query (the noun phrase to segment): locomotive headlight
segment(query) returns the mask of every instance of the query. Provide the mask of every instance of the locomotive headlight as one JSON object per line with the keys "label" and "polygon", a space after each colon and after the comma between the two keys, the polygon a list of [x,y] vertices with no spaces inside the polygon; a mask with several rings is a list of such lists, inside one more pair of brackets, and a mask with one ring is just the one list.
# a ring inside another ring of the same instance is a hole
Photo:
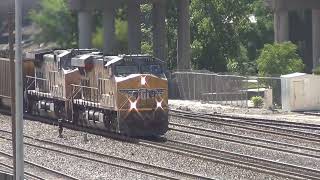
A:
{"label": "locomotive headlight", "polygon": [[133,109],[137,110],[137,103],[138,101],[137,100],[133,102],[131,100],[130,103],[130,111],[134,110]]}
{"label": "locomotive headlight", "polygon": [[159,108],[163,109],[162,104],[163,100],[159,101],[156,100],[157,104],[157,110]]}
{"label": "locomotive headlight", "polygon": [[146,76],[141,76],[141,85],[145,86],[146,84]]}

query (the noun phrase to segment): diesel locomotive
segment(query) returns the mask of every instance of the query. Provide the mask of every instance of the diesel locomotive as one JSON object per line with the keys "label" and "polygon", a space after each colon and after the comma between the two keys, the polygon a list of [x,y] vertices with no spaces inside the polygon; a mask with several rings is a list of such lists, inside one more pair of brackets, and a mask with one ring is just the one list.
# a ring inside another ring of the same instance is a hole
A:
{"label": "diesel locomotive", "polygon": [[[67,50],[58,50],[42,51],[34,53],[27,59],[33,63],[33,68],[31,73],[25,73],[24,82],[24,104],[25,112],[37,116],[46,117],[60,122],[73,124],[75,126],[81,126],[93,128],[103,131],[109,131],[130,136],[160,136],[166,133],[168,129],[168,84],[166,76],[164,72],[164,62],[158,59],[148,55],[129,55],[105,56],[96,50],[86,49],[71,49]],[[11,86],[4,86],[4,80],[0,80],[0,88],[4,89]],[[0,66],[6,63],[3,61]],[[30,65],[25,67],[30,69]]]}

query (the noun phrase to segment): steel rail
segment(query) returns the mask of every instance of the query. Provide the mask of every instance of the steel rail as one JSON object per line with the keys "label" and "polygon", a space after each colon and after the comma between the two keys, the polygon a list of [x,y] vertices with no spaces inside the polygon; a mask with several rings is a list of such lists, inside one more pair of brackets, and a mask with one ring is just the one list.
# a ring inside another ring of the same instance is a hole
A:
{"label": "steel rail", "polygon": [[[13,176],[12,172],[14,168],[13,167],[13,166],[8,165],[4,163],[1,163],[0,161],[0,166],[4,167],[10,171],[11,172],[5,171],[0,170],[0,172],[2,172]],[[41,177],[28,172],[24,172],[27,177],[36,179],[37,180],[46,180]]]}
{"label": "steel rail", "polygon": [[[46,171],[50,173],[52,173],[59,177],[63,177],[67,179],[78,180],[78,178],[73,177],[69,175],[59,172],[49,168],[43,166],[30,161],[24,160],[24,162],[30,165],[35,167]],[[0,151],[0,155],[8,157],[12,159],[13,157],[12,155],[7,153],[1,152]],[[42,179],[45,180],[46,178],[46,177],[44,178],[38,175],[32,175],[31,173],[31,176],[33,176],[38,179]]]}
{"label": "steel rail", "polygon": [[[256,171],[264,172],[272,174],[278,175],[295,179],[318,179],[313,175],[311,174],[316,174],[317,177],[319,177],[316,170],[290,165],[289,166],[297,168],[295,170],[291,172],[276,168],[269,167],[270,163],[268,166],[258,165],[256,163],[244,161],[241,161],[230,158],[226,158],[224,157],[201,152],[204,149],[208,147],[204,147],[198,148],[200,149],[196,151],[192,150],[189,150],[185,148],[178,147],[171,145],[147,141],[148,140],[141,140],[137,141],[137,139],[134,139],[125,137],[124,139],[128,139],[132,142],[138,142],[139,145],[145,145],[143,146],[153,147],[169,151],[186,155],[186,154],[193,157],[201,158],[206,160],[218,162],[231,165],[237,166],[243,168],[252,169]],[[94,130],[89,132],[97,135],[101,135],[105,136],[107,134],[111,134],[109,133],[99,132],[96,130]],[[306,171],[311,171],[313,172],[308,172],[308,175],[295,172],[300,169],[299,168]],[[278,163],[271,161],[265,160],[272,164],[273,163]],[[80,128],[76,130],[84,130]],[[116,134],[117,137],[122,136]],[[74,129],[75,127],[74,126],[70,129]],[[123,137],[119,139],[122,141]],[[228,152],[226,153],[230,153],[232,152]],[[111,137],[114,138],[114,136]]]}
{"label": "steel rail", "polygon": [[[192,132],[180,129],[174,128],[170,128],[170,130],[187,134],[189,134],[215,139],[241,144],[258,147],[262,148],[269,149],[286,152],[287,153],[296,154],[308,157],[319,158],[320,160],[320,155],[313,154],[300,152],[301,151],[295,151],[277,147],[272,146],[268,145],[257,144],[255,143],[238,140],[227,138],[210,135],[201,133]],[[279,142],[266,140],[247,136],[237,135],[229,133],[202,128],[201,128],[190,126],[174,123],[170,123],[170,125],[180,127],[187,128],[204,132],[214,133],[237,138],[253,140],[253,141],[257,141],[265,143],[270,143],[274,145],[278,145],[285,146],[293,148],[306,150],[320,153],[320,149],[311,148],[307,147],[299,146],[285,143],[281,143]]]}
{"label": "steel rail", "polygon": [[318,111],[316,112],[301,112],[306,115],[316,116],[320,116],[320,112]]}
{"label": "steel rail", "polygon": [[[135,164],[149,168],[154,168],[152,169],[159,170],[169,172],[172,174],[174,174],[185,177],[205,179],[212,179],[206,177],[192,174],[180,171],[149,164],[139,162],[113,156],[100,153],[87,150],[65,145],[64,144],[56,143],[49,141],[28,136],[25,135],[24,137],[31,140],[32,141],[37,141],[37,142],[53,146],[57,146],[61,148],[70,149],[74,151],[78,151],[80,153],[69,153],[64,151],[60,149],[60,150],[49,148],[25,142],[24,144],[30,146],[47,150],[74,157],[91,161],[98,163],[112,166],[129,170],[135,172],[137,172],[149,175],[160,178],[167,179],[171,179],[175,180],[180,178],[169,177],[171,176],[162,175],[157,172],[152,172],[144,170],[141,170],[113,163],[104,161],[97,159],[94,158],[77,155],[78,154],[82,154],[86,153],[92,155],[98,156],[128,163]],[[10,134],[10,132],[2,130],[0,130],[0,132]],[[0,136],[1,139],[12,140],[11,138],[7,138]]]}
{"label": "steel rail", "polygon": [[[314,180],[319,179],[320,175],[320,171],[312,169],[294,165],[282,163],[277,162],[243,155],[239,154],[215,149],[183,142],[169,140],[166,142],[177,143],[188,145],[185,147],[180,147],[175,144],[171,144],[165,143],[165,144],[147,141],[142,141],[138,144],[158,148],[164,150],[177,153],[186,154],[192,157],[199,158],[206,160],[235,166],[261,172],[275,175],[293,179],[310,179]],[[203,150],[209,151],[211,152],[206,152]],[[256,163],[260,161],[260,164]]]}
{"label": "steel rail", "polygon": [[[253,122],[249,119],[251,118],[239,118],[235,116],[230,116],[220,115],[204,114],[188,112],[184,112],[180,111],[179,113],[182,115],[186,115],[196,117],[201,117],[210,119],[214,120],[231,122],[233,123],[244,124],[261,127],[267,128],[271,128],[275,129],[289,132],[293,133],[306,134],[304,135],[314,136],[320,138],[320,134],[307,132],[296,130],[287,129],[278,127],[275,127],[275,125],[282,126],[280,125],[282,124],[276,123],[270,124],[272,123],[267,124],[262,122],[261,123]],[[286,126],[288,127],[297,128],[302,128],[304,127],[300,125],[293,125],[287,124]],[[312,130],[320,130],[320,129],[314,127]],[[310,129],[310,127],[305,127],[305,129]],[[317,125],[310,125],[313,126],[319,126]],[[173,111],[171,111],[175,113],[177,112]],[[285,126],[284,124],[281,125],[283,126]]]}
{"label": "steel rail", "polygon": [[[171,112],[170,116],[175,117],[177,117],[187,119],[194,121],[206,122],[206,123],[223,125],[225,126],[234,127],[242,129],[246,129],[252,131],[278,135],[285,136],[292,138],[295,138],[302,139],[319,143],[320,139],[318,139],[318,135],[319,137],[320,135],[316,134],[312,134],[304,132],[302,132],[290,131],[286,129],[278,129],[271,127],[266,127],[274,130],[257,129],[256,127],[252,127],[244,126],[245,124],[253,126],[256,126],[256,124],[248,124],[244,122],[234,121],[227,119],[212,118],[204,117],[197,117],[196,115],[180,114],[172,114]],[[316,135],[317,139],[308,137],[305,136],[314,136]],[[291,133],[287,133],[279,132],[279,130],[290,132]],[[303,134],[300,136],[295,134],[298,134],[296,133]],[[226,123],[228,122],[232,122],[234,124]],[[216,121],[212,120],[214,119],[218,121]],[[219,121],[221,122],[216,122]]]}
{"label": "steel rail", "polygon": [[171,112],[179,113],[192,114],[198,115],[201,116],[208,116],[226,118],[231,118],[236,120],[240,120],[248,122],[257,123],[268,124],[282,126],[297,128],[307,129],[316,130],[320,130],[320,124],[303,123],[299,122],[294,122],[279,120],[266,119],[262,118],[247,117],[231,115],[219,114],[214,114],[202,113],[204,114],[199,113],[189,112],[180,110],[176,110],[170,109]]}

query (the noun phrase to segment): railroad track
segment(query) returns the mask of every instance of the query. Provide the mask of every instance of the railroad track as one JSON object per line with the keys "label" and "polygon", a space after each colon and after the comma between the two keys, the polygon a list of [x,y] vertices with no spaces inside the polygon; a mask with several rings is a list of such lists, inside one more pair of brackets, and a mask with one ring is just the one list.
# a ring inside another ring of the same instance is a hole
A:
{"label": "railroad track", "polygon": [[[13,167],[6,164],[7,163],[1,163],[0,161],[0,166],[1,168],[0,173],[6,174],[12,176],[13,178]],[[40,180],[38,179],[42,180],[42,178],[41,177],[28,172],[25,172],[24,174],[26,179],[33,179]]]}
{"label": "railroad track", "polygon": [[226,126],[238,128],[252,131],[278,135],[302,139],[318,143],[320,140],[320,134],[305,132],[294,130],[281,128],[272,126],[254,123],[244,122],[245,121],[240,121],[230,118],[223,118],[211,116],[201,115],[195,113],[183,112],[179,111],[178,113],[174,111],[172,111],[170,115],[170,116],[175,117],[197,121],[213,124]]}
{"label": "railroad track", "polygon": [[[170,130],[182,133],[195,135],[198,136],[214,139],[230,142],[246,145],[250,146],[257,147],[274,150],[293,154],[305,156],[307,157],[318,158],[320,159],[320,149],[295,145],[293,144],[285,143],[274,141],[258,138],[247,136],[234,134],[225,132],[219,131],[203,128],[187,125],[176,123],[168,123],[171,125]],[[291,150],[287,148],[293,148],[296,150]],[[206,133],[210,133],[211,135],[207,134],[203,134]],[[252,141],[250,142],[246,141],[248,140]],[[226,137],[221,137],[223,136],[228,136]],[[305,151],[307,152],[301,152],[303,151],[301,150]],[[178,127],[180,128],[175,128]],[[192,130],[194,131],[189,131]],[[193,132],[196,131],[198,132]],[[216,135],[218,134],[219,136]],[[260,144],[263,143],[265,144]]]}
{"label": "railroad track", "polygon": [[[178,110],[172,110],[171,108],[170,112],[177,113],[188,114],[193,115],[210,117],[215,118],[229,118],[240,121],[240,122],[244,122],[256,124],[269,125],[282,127],[286,127],[293,128],[302,129],[315,130],[320,131],[320,125],[316,124],[304,123],[296,122],[292,122],[280,120],[275,120],[259,118],[243,117],[239,116],[227,115],[219,114],[197,113],[184,111]],[[306,114],[308,113],[303,113]],[[319,115],[320,117],[320,112]]]}
{"label": "railroad track", "polygon": [[[90,151],[53,142],[45,140],[35,138],[28,136],[24,136],[25,140],[25,145],[28,146],[46,150],[73,157],[90,161],[105,165],[108,165],[129,170],[135,172],[144,174],[163,179],[180,179],[182,178],[187,179],[210,179],[210,178],[198,175],[196,175],[180,171],[162,167],[125,159],[108,155]],[[119,163],[109,162],[100,159],[111,159]],[[0,129],[0,133],[5,133],[9,135],[12,132],[1,130]],[[0,139],[12,140],[11,138],[0,136]],[[139,169],[130,167],[133,166],[140,166]],[[76,155],[80,153],[82,155]],[[95,155],[95,158],[91,157]]]}
{"label": "railroad track", "polygon": [[[320,171],[317,170],[289,164],[277,162],[244,155],[211,148],[188,143],[184,142],[169,140],[164,143],[154,142],[147,140],[138,140],[133,138],[121,137],[120,138],[116,137],[115,139],[119,140],[125,139],[126,141],[136,143],[144,146],[156,148],[170,152],[172,152],[190,156],[191,157],[203,159],[209,161],[221,163],[239,167],[256,171],[275,175],[293,179],[318,179],[320,176]],[[89,133],[100,135],[108,137],[108,133],[102,132],[89,131]],[[197,176],[202,179],[209,179],[211,178]],[[71,127],[71,129],[76,130],[82,130],[80,129],[75,129]],[[46,143],[52,143],[51,141]],[[30,144],[31,147],[34,144]],[[114,136],[111,137],[114,138]]]}
{"label": "railroad track", "polygon": [[320,111],[317,111],[313,112],[302,112],[302,114],[314,116],[320,116]]}
{"label": "railroad track", "polygon": [[[39,180],[45,180],[49,177],[46,175],[55,176],[56,179],[66,179],[77,180],[77,178],[71,176],[57,171],[51,169],[35,163],[28,161],[25,160],[25,166],[28,166],[24,168],[26,169],[35,168],[39,170],[42,174],[46,174],[45,176],[37,175],[34,174],[29,172],[25,172],[26,177]],[[14,157],[10,154],[2,152],[0,152],[0,156],[11,159]],[[2,166],[8,169],[13,169],[13,167],[8,165],[4,163],[0,163],[0,166]]]}
{"label": "railroad track", "polygon": [[319,179],[320,175],[320,171],[314,169],[283,163],[254,157],[230,152],[207,147],[184,142],[180,141],[168,140],[166,143],[162,143],[145,141],[141,141],[139,144],[143,145],[157,148],[171,152],[178,153],[191,156],[192,157],[203,159],[209,161],[221,163],[261,172],[275,175],[293,179],[310,179],[314,180]]}

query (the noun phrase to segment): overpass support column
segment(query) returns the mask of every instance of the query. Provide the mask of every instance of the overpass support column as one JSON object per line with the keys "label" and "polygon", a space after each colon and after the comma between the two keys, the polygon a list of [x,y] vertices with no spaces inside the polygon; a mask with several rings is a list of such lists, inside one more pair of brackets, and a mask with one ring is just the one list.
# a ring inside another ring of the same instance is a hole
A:
{"label": "overpass support column", "polygon": [[115,18],[116,10],[114,6],[110,6],[105,8],[103,14],[103,22],[104,40],[104,46],[103,50],[104,54],[110,54],[114,53],[115,37]]}
{"label": "overpass support column", "polygon": [[161,0],[163,1],[158,1],[153,3],[152,15],[153,17],[153,52],[154,56],[162,60],[166,60],[166,21],[165,23],[166,15],[166,5],[165,1]]}
{"label": "overpass support column", "polygon": [[189,4],[190,4],[189,0],[178,0],[178,22],[179,20],[178,27],[178,53],[177,66],[178,70],[183,70],[190,69],[191,63],[191,57],[190,36],[190,19]]}
{"label": "overpass support column", "polygon": [[274,13],[274,24],[275,42],[281,43],[280,42],[290,41],[289,40],[289,18],[288,11],[286,10],[276,10]]}
{"label": "overpass support column", "polygon": [[312,29],[313,35],[312,33],[313,45],[313,68],[315,68],[320,65],[320,9],[316,9],[312,10]]}
{"label": "overpass support column", "polygon": [[78,12],[78,20],[79,38],[79,47],[80,49],[91,48],[92,44],[91,42],[92,34],[92,15],[90,11],[83,11],[83,10]]}
{"label": "overpass support column", "polygon": [[128,49],[130,54],[137,54],[141,53],[141,17],[140,2],[137,0],[129,0],[128,3]]}

